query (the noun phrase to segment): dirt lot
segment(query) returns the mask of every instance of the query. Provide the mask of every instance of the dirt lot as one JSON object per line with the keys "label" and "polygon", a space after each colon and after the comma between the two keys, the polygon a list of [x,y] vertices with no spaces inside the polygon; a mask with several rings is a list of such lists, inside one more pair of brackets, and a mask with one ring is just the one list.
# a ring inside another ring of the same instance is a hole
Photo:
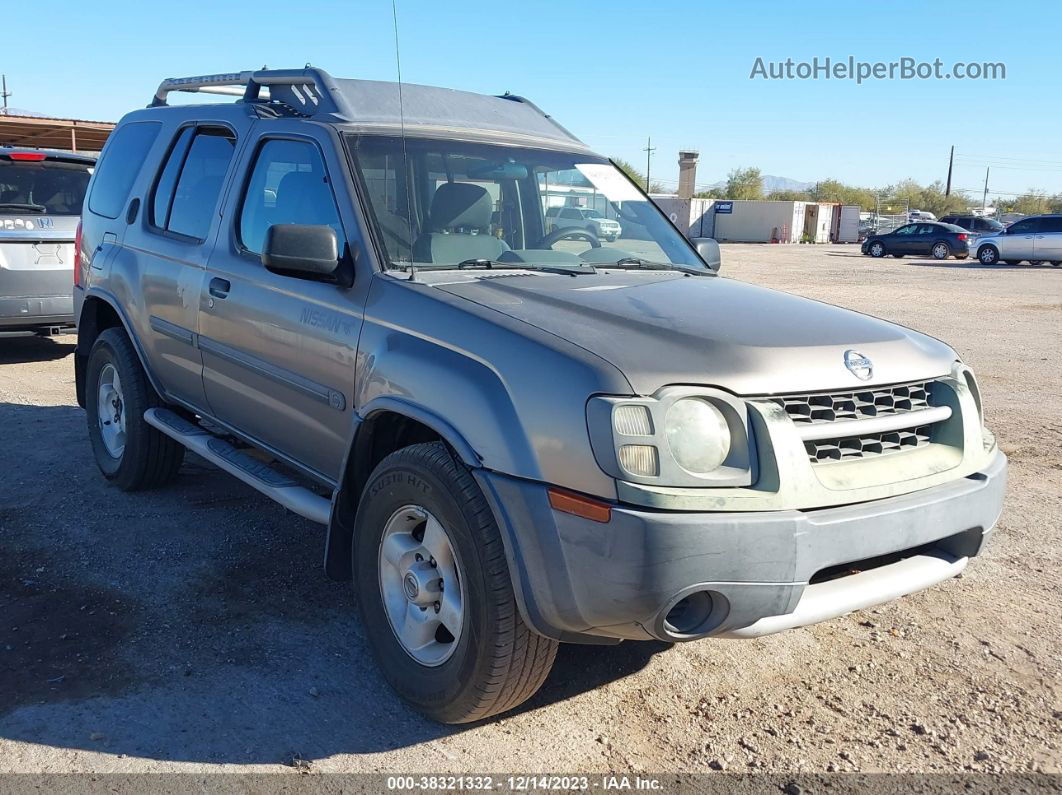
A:
{"label": "dirt lot", "polygon": [[95,469],[73,392],[73,337],[0,341],[0,771],[293,771],[287,764],[297,754],[316,771],[780,771],[1059,771],[1062,650],[1062,392],[1058,356],[1062,317],[1062,268],[982,267],[968,261],[869,260],[851,246],[726,246],[723,255],[726,275],[848,306],[929,332],[950,342],[979,374],[991,422],[1012,464],[1008,500],[995,543],[960,579],[879,609],[762,640],[562,648],[556,668],[542,692],[516,714],[462,730],[442,727],[417,717],[392,695],[369,660],[348,585],[327,581],[320,568],[322,532],[203,463],[187,463],[177,483],[159,492],[128,496],[107,485]]}

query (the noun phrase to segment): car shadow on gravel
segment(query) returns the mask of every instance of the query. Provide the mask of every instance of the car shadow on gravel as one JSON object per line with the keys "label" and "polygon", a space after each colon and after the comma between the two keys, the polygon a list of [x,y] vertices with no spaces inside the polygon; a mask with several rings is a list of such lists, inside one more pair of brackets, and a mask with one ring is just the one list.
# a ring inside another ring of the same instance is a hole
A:
{"label": "car shadow on gravel", "polygon": [[[476,727],[447,727],[428,721],[399,701],[380,676],[356,615],[350,584],[328,581],[322,570],[323,529],[284,510],[241,483],[189,455],[176,482],[156,491],[128,494],[115,489],[98,474],[85,435],[83,411],[71,406],[0,405],[0,427],[5,428],[0,467],[7,475],[0,482],[0,738],[38,745],[168,761],[278,764],[421,745]],[[554,671],[540,692],[516,714],[532,712],[640,671],[666,644],[627,643],[616,647],[561,646]]]}
{"label": "car shadow on gravel", "polygon": [[914,260],[905,263],[914,266],[923,267],[953,269],[1013,271],[1034,269],[1040,271],[1049,271],[1062,272],[1062,268],[1048,266],[1010,265],[1005,264],[985,265],[974,259],[960,261]]}
{"label": "car shadow on gravel", "polygon": [[0,333],[0,364],[17,364],[58,360],[72,354],[76,346],[74,337],[65,335],[59,338],[30,335],[18,335],[11,333]]}

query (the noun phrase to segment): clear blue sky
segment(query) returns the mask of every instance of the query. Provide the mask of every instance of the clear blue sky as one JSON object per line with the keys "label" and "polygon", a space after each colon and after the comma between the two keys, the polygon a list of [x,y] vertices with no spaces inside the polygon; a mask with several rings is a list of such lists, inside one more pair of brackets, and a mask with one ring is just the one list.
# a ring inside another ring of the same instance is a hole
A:
{"label": "clear blue sky", "polygon": [[[496,94],[508,90],[530,97],[599,151],[644,165],[645,137],[653,136],[653,176],[674,180],[677,149],[690,146],[702,152],[698,183],[716,182],[735,166],[757,166],[767,173],[808,181],[830,178],[877,187],[909,176],[923,182],[945,178],[949,145],[956,145],[955,186],[980,191],[987,163],[992,163],[992,190],[1018,192],[1033,187],[1062,192],[1062,106],[1059,102],[1061,3],[963,0],[940,8],[928,3],[845,2],[633,2],[505,2],[398,0],[404,80]],[[109,120],[148,102],[161,77],[314,63],[338,76],[395,79],[391,0],[299,0],[295,2],[61,2],[7,16],[0,68],[7,75],[12,107],[61,116]],[[907,56],[926,61],[1003,61],[1008,73],[1003,81],[799,81],[749,80],[754,60],[848,58],[889,62]]]}

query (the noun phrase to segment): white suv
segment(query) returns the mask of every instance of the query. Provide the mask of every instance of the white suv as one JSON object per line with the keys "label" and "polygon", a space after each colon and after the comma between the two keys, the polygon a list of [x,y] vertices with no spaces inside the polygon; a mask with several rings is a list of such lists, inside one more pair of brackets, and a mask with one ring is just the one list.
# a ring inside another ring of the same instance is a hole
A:
{"label": "white suv", "polygon": [[593,209],[576,207],[550,207],[547,211],[546,215],[549,231],[565,228],[578,228],[587,230],[596,236],[609,242],[615,241],[622,233],[622,228],[618,221],[606,218],[598,211]]}

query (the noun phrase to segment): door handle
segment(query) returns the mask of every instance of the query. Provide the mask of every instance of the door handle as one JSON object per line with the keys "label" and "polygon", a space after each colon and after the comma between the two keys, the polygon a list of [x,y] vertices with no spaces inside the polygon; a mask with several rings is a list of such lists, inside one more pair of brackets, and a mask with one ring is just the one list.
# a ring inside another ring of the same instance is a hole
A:
{"label": "door handle", "polygon": [[226,298],[231,288],[230,282],[225,279],[215,277],[210,280],[208,289],[210,295],[216,298],[222,299]]}

